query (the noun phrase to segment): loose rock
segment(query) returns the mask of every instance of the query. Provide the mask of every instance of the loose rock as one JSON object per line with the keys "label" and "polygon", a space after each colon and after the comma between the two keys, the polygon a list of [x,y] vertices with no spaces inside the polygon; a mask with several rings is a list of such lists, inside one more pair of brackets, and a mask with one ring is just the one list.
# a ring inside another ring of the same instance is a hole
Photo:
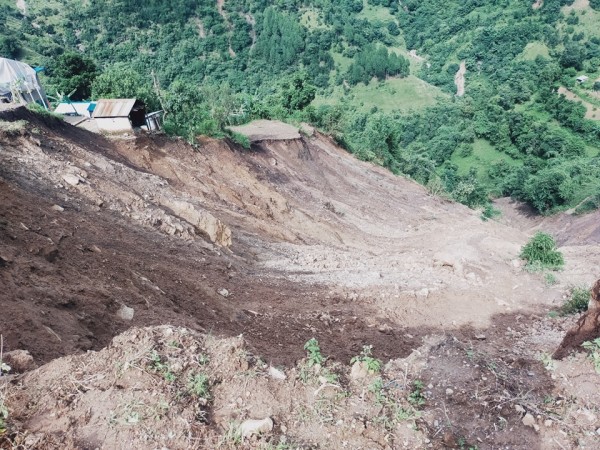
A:
{"label": "loose rock", "polygon": [[270,366],[268,372],[269,376],[274,379],[279,380],[284,380],[287,378],[284,372],[274,367]]}
{"label": "loose rock", "polygon": [[126,321],[130,321],[133,319],[134,315],[134,309],[126,306],[127,305],[122,305],[120,309],[118,310],[117,314],[119,318]]}
{"label": "loose rock", "polygon": [[220,295],[226,298],[230,295],[230,294],[228,290],[224,288],[221,288],[216,292]]}
{"label": "loose rock", "polygon": [[252,419],[244,421],[240,426],[239,430],[243,438],[246,438],[251,436],[269,432],[273,429],[274,425],[272,418],[268,417],[262,420],[256,420]]}
{"label": "loose rock", "polygon": [[523,425],[527,426],[534,427],[535,423],[535,419],[531,414],[527,413],[523,418],[522,421]]}
{"label": "loose rock", "polygon": [[67,173],[69,174],[64,174],[62,177],[65,182],[72,186],[77,186],[80,182],[81,180],[79,176],[73,174]]}

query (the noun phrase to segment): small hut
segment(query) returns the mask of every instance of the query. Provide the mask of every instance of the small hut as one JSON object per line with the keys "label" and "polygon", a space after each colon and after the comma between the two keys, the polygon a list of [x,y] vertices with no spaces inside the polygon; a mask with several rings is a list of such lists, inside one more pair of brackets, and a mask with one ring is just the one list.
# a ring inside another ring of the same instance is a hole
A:
{"label": "small hut", "polygon": [[139,128],[146,125],[146,108],[143,101],[135,99],[100,99],[97,102],[92,116],[100,132],[117,133],[132,131],[135,128]]}

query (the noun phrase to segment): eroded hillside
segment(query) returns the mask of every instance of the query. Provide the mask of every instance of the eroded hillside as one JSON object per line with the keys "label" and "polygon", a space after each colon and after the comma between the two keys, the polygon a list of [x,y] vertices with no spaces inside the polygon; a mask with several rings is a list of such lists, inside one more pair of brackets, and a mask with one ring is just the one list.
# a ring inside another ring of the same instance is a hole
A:
{"label": "eroded hillside", "polygon": [[[161,136],[136,135],[107,139],[21,108],[0,112],[0,275],[2,283],[0,326],[6,351],[28,350],[39,365],[59,357],[105,348],[114,336],[133,327],[169,325],[220,338],[243,335],[243,365],[229,367],[226,377],[211,362],[209,385],[231,384],[249,370],[265,390],[273,382],[263,362],[302,372],[305,342],[316,337],[339,379],[310,378],[317,387],[329,383],[348,390],[348,399],[329,397],[328,413],[299,419],[299,405],[274,408],[307,381],[290,375],[285,390],[267,400],[233,390],[218,393],[205,409],[207,417],[180,432],[195,439],[168,440],[130,430],[127,420],[117,425],[158,446],[210,448],[233,422],[257,414],[271,417],[277,426],[264,438],[245,443],[256,448],[286,435],[299,448],[342,448],[342,438],[331,438],[337,426],[351,436],[346,448],[403,448],[474,446],[481,448],[554,448],[551,443],[594,442],[598,418],[581,425],[573,413],[582,409],[596,415],[593,399],[571,392],[577,401],[543,406],[549,395],[559,402],[570,387],[541,364],[539,355],[552,353],[574,319],[544,319],[549,309],[561,305],[568,284],[590,284],[598,277],[597,220],[553,222],[568,262],[556,285],[548,287],[540,275],[524,272],[517,256],[533,226],[483,222],[476,211],[429,194],[422,186],[354,158],[319,133],[294,139],[263,139],[247,151],[227,141],[205,139],[196,147]],[[52,392],[34,394],[57,364],[74,370],[86,389],[110,392],[115,388],[87,381],[107,363],[102,353],[60,359],[8,384],[17,425],[36,436],[31,445],[98,447],[103,441],[81,429],[108,420],[107,412],[70,425],[63,436],[54,424],[38,420]],[[387,396],[397,403],[413,391],[415,379],[424,382],[423,403],[403,405],[415,413],[387,424],[381,417],[393,415],[381,397],[363,411],[353,409],[353,394],[363,401],[372,401],[374,374],[357,379],[347,366],[365,345],[372,345],[374,356],[388,363],[384,372]],[[314,412],[320,398],[313,391],[302,407]],[[139,361],[147,361],[149,352],[164,350],[164,344],[145,346]],[[542,425],[558,416],[557,407],[567,430]],[[76,406],[58,403],[59,414],[79,414]],[[544,430],[522,423],[526,410]],[[88,358],[96,358],[97,370],[80,369]],[[46,400],[34,406],[25,400],[39,394]],[[173,389],[167,387],[166,403],[177,402]],[[592,372],[580,354],[578,370]],[[238,402],[225,413],[213,407]],[[114,345],[129,353],[125,337]],[[399,433],[412,423],[416,434]],[[554,370],[573,370],[567,361]],[[167,352],[158,359],[177,358]]]}

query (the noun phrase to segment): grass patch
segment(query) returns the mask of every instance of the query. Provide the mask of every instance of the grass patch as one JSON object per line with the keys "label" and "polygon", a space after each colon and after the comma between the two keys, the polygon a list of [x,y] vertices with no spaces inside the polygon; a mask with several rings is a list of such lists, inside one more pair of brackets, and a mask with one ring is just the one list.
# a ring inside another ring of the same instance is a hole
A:
{"label": "grass patch", "polygon": [[472,152],[467,155],[463,154],[459,151],[455,151],[450,160],[451,163],[456,165],[458,170],[458,175],[463,176],[467,175],[472,168],[477,169],[478,178],[484,183],[490,180],[486,172],[491,165],[501,160],[506,162],[511,166],[515,166],[522,165],[522,162],[514,159],[508,155],[495,149],[494,146],[484,139],[476,139],[472,145]]}
{"label": "grass patch", "polygon": [[554,270],[560,270],[564,265],[564,259],[562,253],[557,250],[554,238],[551,235],[541,232],[535,234],[523,248],[520,255],[521,258],[527,261],[527,268],[532,271],[536,271],[545,269]]}
{"label": "grass patch", "polygon": [[520,56],[520,59],[527,60],[535,60],[539,56],[541,56],[549,59],[550,57],[549,50],[547,46],[543,42],[535,41],[527,44],[525,48]]}
{"label": "grass patch", "polygon": [[367,86],[361,83],[349,89],[339,86],[335,88],[331,95],[319,95],[313,102],[313,106],[344,104],[349,108],[363,112],[368,112],[375,108],[380,111],[388,113],[394,111],[407,112],[415,110],[421,110],[436,104],[439,98],[447,98],[448,94],[443,93],[440,89],[414,76],[411,75],[405,78],[391,78],[380,82],[373,79]]}

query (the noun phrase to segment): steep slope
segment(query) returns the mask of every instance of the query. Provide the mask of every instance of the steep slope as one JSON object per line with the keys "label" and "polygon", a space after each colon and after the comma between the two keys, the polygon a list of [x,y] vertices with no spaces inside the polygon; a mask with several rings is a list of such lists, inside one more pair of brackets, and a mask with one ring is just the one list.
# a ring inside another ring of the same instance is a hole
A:
{"label": "steep slope", "polygon": [[[107,139],[23,108],[0,111],[0,279],[2,283],[0,325],[5,351],[29,350],[37,363],[110,346],[101,352],[66,357],[16,379],[1,392],[14,416],[15,430],[30,430],[29,448],[77,448],[101,445],[97,428],[115,443],[120,439],[185,448],[193,441],[217,448],[241,448],[228,438],[232,422],[273,416],[276,426],[267,439],[273,444],[288,431],[299,447],[340,448],[342,436],[349,436],[354,447],[387,448],[389,441],[418,448],[432,441],[436,449],[478,442],[481,448],[550,448],[556,438],[562,447],[577,439],[590,439],[577,415],[593,401],[567,379],[554,382],[538,357],[552,352],[575,319],[543,319],[548,309],[559,305],[566,287],[576,281],[591,284],[598,266],[597,225],[577,220],[560,234],[567,260],[558,284],[549,288],[538,275],[523,271],[516,256],[532,229],[482,221],[476,211],[429,194],[422,186],[368,163],[358,161],[323,135],[258,141],[248,151],[229,142],[203,138],[197,147],[163,136],[140,134]],[[368,344],[376,357],[390,363],[380,375],[386,386],[375,392],[377,377],[359,378],[346,364]],[[518,406],[539,415],[538,423],[558,412],[572,434],[548,427],[541,435],[525,424]],[[189,399],[191,368],[206,372],[214,398],[198,405]],[[307,366],[303,344],[317,337],[330,374]],[[291,368],[288,381],[278,386],[263,361]],[[558,373],[589,373],[581,356],[576,367],[569,360],[558,363]],[[194,348],[208,344],[211,363],[198,362]],[[177,426],[177,437],[165,430],[180,413],[189,420]],[[546,407],[546,397],[574,398],[565,411],[558,400]],[[580,224],[589,231],[583,248],[575,237]],[[422,398],[413,390],[416,381],[428,387]],[[170,325],[189,329],[137,328],[151,325]],[[221,339],[242,334],[248,344]],[[55,409],[57,421],[45,419],[48,406]],[[242,448],[260,448],[261,440],[249,440]],[[496,427],[498,410],[508,426]],[[409,419],[418,431],[403,431]]]}

